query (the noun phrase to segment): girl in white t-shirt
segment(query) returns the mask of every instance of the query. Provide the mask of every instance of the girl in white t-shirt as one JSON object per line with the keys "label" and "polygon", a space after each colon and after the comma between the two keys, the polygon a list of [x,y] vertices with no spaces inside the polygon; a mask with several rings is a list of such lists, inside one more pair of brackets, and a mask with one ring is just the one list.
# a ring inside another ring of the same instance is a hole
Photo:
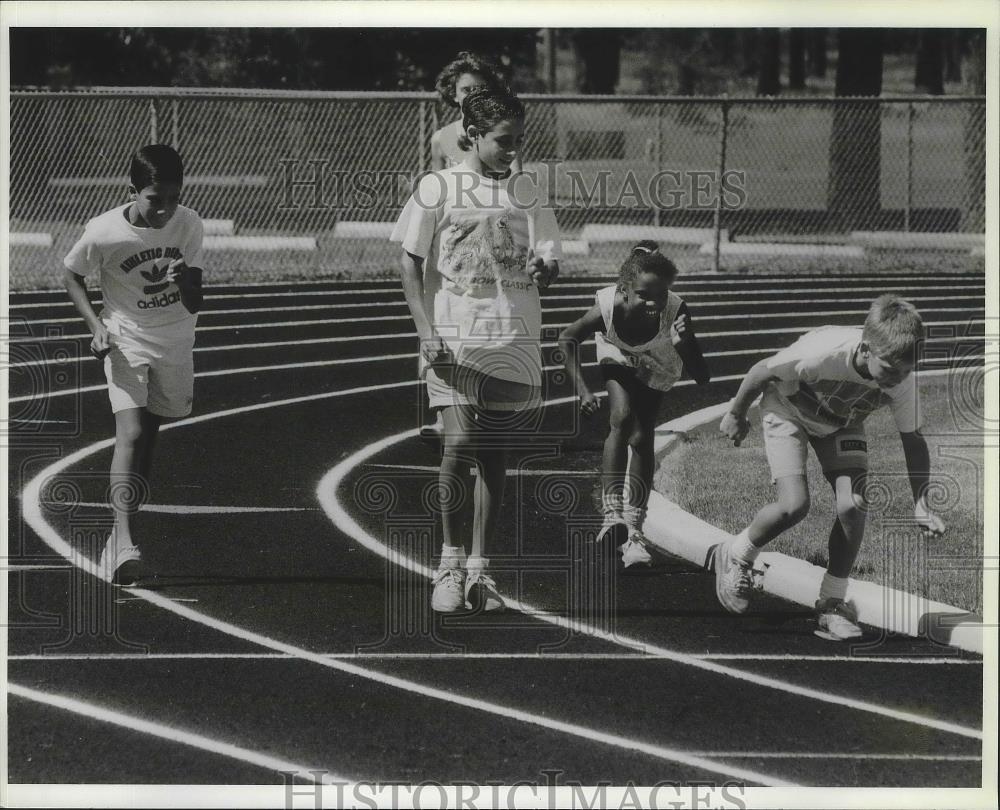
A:
{"label": "girl in white t-shirt", "polygon": [[[197,314],[202,304],[201,275],[203,226],[196,212],[178,204],[183,182],[183,165],[179,154],[167,145],[142,146],[132,157],[130,168],[130,201],[89,221],[83,234],[65,258],[64,282],[70,297],[92,333],[91,350],[103,363],[116,424],[115,448],[111,464],[109,498],[116,522],[99,560],[101,575],[115,584],[132,584],[139,575],[141,555],[132,538],[130,517],[148,497],[152,451],[162,419],[190,414],[193,396],[193,369],[192,354]],[[105,304],[98,315],[88,298],[85,276],[96,272]]]}
{"label": "girl in white t-shirt", "polygon": [[[604,522],[596,542],[607,544],[608,552],[620,548],[625,566],[652,562],[642,530],[654,471],[654,427],[663,392],[668,391],[686,369],[698,384],[706,384],[711,378],[696,338],[685,302],[670,290],[678,272],[673,263],[659,252],[656,242],[640,241],[622,267],[618,283],[597,291],[595,306],[561,333],[559,342],[568,374],[580,398],[582,411],[587,417],[597,412],[600,402],[583,379],[578,352],[579,345],[593,334],[597,347],[597,357],[606,387],[610,408],[610,430],[604,445],[602,472],[602,498]],[[628,464],[629,447],[634,455]]]}
{"label": "girl in white t-shirt", "polygon": [[[462,106],[467,156],[463,164],[424,176],[401,213],[391,238],[402,245],[402,284],[421,344],[421,373],[426,381],[431,407],[442,409],[445,430],[440,479],[444,542],[432,600],[433,610],[450,613],[471,606],[491,610],[503,608],[484,555],[492,537],[501,506],[506,468],[506,446],[515,433],[524,433],[540,400],[541,372],[540,338],[541,312],[539,293],[558,275],[559,235],[553,211],[542,206],[538,188],[528,176],[512,174],[511,167],[524,134],[524,108],[510,91],[487,89],[467,95]],[[470,554],[466,554],[462,523],[463,508],[473,492],[474,517]],[[478,466],[478,480],[469,475],[470,463]]]}

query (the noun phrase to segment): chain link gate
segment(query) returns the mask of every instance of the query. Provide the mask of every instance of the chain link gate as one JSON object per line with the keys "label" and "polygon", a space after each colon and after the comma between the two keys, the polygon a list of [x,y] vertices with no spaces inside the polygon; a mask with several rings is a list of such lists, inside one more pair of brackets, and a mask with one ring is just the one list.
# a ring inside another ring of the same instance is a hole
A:
{"label": "chain link gate", "polygon": [[[968,267],[981,267],[985,211],[985,98],[933,97],[850,99],[773,99],[616,97],[525,95],[527,116],[524,170],[536,173],[574,250],[567,252],[567,269],[612,269],[623,256],[622,244],[646,234],[662,240],[682,270],[727,268],[733,246],[826,245],[832,257],[857,255],[858,244],[880,252],[955,247]],[[213,281],[394,274],[398,251],[385,239],[418,174],[430,166],[430,133],[454,116],[431,94],[203,90],[138,88],[57,92],[16,90],[11,92],[10,279],[12,289],[58,287],[63,258],[89,218],[127,200],[127,161],[144,142],[168,142],[183,154],[186,172],[184,200],[207,220],[208,278]]]}

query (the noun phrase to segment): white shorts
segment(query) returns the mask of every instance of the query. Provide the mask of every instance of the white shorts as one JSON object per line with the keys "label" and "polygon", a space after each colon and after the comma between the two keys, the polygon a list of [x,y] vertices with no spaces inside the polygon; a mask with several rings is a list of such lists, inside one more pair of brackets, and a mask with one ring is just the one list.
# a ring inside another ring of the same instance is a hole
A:
{"label": "white shorts", "polygon": [[141,328],[114,321],[106,322],[112,348],[103,361],[113,413],[135,408],[145,408],[154,414],[165,417],[183,417],[191,413],[193,400],[193,353],[194,335],[188,325],[172,334],[169,330],[159,329],[153,334],[144,334]]}
{"label": "white shorts", "polygon": [[811,445],[819,461],[825,476],[830,480],[840,474],[866,472],[868,467],[867,442],[863,426],[846,427],[824,437],[811,436],[798,422],[778,413],[766,411],[761,415],[765,448],[773,480],[790,475],[806,475],[807,448]]}

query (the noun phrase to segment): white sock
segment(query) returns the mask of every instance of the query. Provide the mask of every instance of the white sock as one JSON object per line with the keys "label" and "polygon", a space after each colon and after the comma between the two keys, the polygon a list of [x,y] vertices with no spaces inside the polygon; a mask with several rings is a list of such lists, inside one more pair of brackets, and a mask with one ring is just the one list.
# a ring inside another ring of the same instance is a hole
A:
{"label": "white sock", "polygon": [[820,601],[825,601],[826,599],[833,598],[841,600],[845,600],[848,583],[848,578],[835,577],[828,573],[825,573],[821,584],[819,596]]}
{"label": "white sock", "polygon": [[735,558],[751,564],[756,560],[761,550],[750,541],[748,534],[748,529],[743,529],[734,539],[732,546],[732,556]]}
{"label": "white sock", "polygon": [[616,492],[606,491],[602,493],[602,508],[605,513],[612,512],[618,514],[622,514],[624,510],[624,501],[623,494],[620,490]]}
{"label": "white sock", "polygon": [[441,555],[441,565],[444,567],[465,567],[466,559],[466,552],[464,546],[449,546],[443,543]]}
{"label": "white sock", "polygon": [[489,563],[489,559],[479,556],[471,556],[467,558],[466,567],[468,571],[476,570],[481,572],[487,570]]}

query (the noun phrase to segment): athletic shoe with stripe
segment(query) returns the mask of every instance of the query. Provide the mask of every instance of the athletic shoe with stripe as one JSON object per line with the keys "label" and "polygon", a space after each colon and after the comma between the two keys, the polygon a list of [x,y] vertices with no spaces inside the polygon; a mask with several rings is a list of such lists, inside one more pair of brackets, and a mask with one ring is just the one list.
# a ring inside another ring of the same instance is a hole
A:
{"label": "athletic shoe with stripe", "polygon": [[724,543],[718,546],[715,553],[715,570],[717,598],[726,610],[735,614],[743,614],[748,610],[752,586],[751,564],[733,557],[730,544]]}
{"label": "athletic shoe with stripe", "polygon": [[853,605],[841,599],[831,597],[824,600],[817,600],[815,605],[818,627],[816,635],[829,640],[841,641],[862,638],[863,632],[857,623],[858,619],[857,612]]}

